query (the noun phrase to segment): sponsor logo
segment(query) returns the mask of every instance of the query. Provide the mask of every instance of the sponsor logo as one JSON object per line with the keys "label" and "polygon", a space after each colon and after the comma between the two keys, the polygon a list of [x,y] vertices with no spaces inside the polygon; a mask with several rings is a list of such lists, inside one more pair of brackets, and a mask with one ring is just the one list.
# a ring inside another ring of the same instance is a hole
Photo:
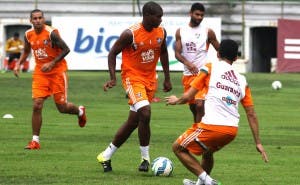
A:
{"label": "sponsor logo", "polygon": [[142,61],[142,63],[146,63],[153,62],[154,58],[154,50],[152,49],[150,49],[146,51],[141,53]]}
{"label": "sponsor logo", "polygon": [[222,82],[217,82],[216,84],[216,88],[225,90],[226,91],[233,93],[235,96],[240,97],[241,93],[239,90],[240,89],[234,89],[233,87],[220,83]]}
{"label": "sponsor logo", "polygon": [[222,101],[225,101],[228,106],[233,105],[237,105],[237,101],[234,100],[229,96],[225,97],[222,97]]}
{"label": "sponsor logo", "polygon": [[221,78],[231,82],[232,83],[238,86],[240,86],[240,85],[236,76],[233,70],[232,70],[225,72],[222,76],[221,74]]}
{"label": "sponsor logo", "polygon": [[[103,53],[105,54],[109,52],[112,46],[119,37],[118,35],[110,35],[106,37],[104,37],[105,30],[102,26],[99,29],[99,35],[96,36],[87,34],[84,33],[84,28],[78,28],[75,40],[74,51],[76,53],[87,53],[91,51],[93,51],[98,54]],[[175,38],[171,36],[167,36],[166,38],[166,42],[167,46],[174,50],[175,42]],[[162,38],[156,38],[157,42],[160,43],[162,42]],[[140,45],[144,45],[144,43],[140,43]]]}

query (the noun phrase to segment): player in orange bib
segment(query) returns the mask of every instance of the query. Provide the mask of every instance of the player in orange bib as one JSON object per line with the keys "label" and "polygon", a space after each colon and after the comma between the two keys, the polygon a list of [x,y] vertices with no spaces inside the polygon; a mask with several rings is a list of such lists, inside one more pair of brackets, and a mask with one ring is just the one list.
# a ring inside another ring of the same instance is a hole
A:
{"label": "player in orange bib", "polygon": [[[232,63],[236,60],[238,51],[238,46],[236,42],[232,40],[223,40],[218,51],[219,62],[209,63],[203,66],[198,75],[191,84],[190,89],[179,98],[173,95],[165,98],[168,105],[183,104],[195,96],[196,93],[204,88],[208,89],[205,101],[205,114],[200,123],[195,123],[182,134],[178,138],[173,145],[173,151],[186,168],[198,177],[197,181],[192,181],[184,178],[183,185],[216,185],[219,183],[209,176],[214,164],[213,153],[219,150],[223,147],[231,142],[237,135],[239,118],[238,107],[239,101],[243,106],[246,113],[256,146],[257,151],[261,154],[264,161],[268,161],[267,155],[261,143],[259,135],[258,120],[255,112],[250,89],[246,82],[246,78],[234,70]],[[202,159],[201,163],[191,154],[198,155],[202,155]]]}
{"label": "player in orange bib", "polygon": [[32,129],[33,135],[32,140],[24,149],[40,149],[39,135],[42,123],[42,111],[44,102],[49,96],[53,96],[56,106],[60,113],[74,114],[78,116],[78,123],[80,127],[84,127],[86,123],[85,106],[77,106],[67,100],[67,91],[68,85],[66,70],[67,72],[67,63],[64,57],[70,52],[69,48],[60,36],[58,30],[45,24],[45,20],[43,12],[40,10],[36,9],[30,12],[30,21],[34,27],[25,32],[24,40],[25,44],[24,50],[14,70],[14,73],[18,78],[20,65],[26,60],[32,49],[36,65],[33,73],[32,90],[33,105],[32,122]]}
{"label": "player in orange bib", "polygon": [[104,84],[104,92],[116,85],[116,77],[115,73],[116,57],[122,51],[122,57],[121,74],[123,86],[129,98],[128,105],[129,103],[130,110],[128,118],[122,126],[118,130],[113,140],[106,149],[97,156],[97,160],[101,163],[104,169],[104,172],[112,171],[111,162],[111,157],[116,151],[129,137],[134,130],[138,128],[141,156],[142,160],[138,170],[147,172],[149,170],[150,158],[149,152],[150,134],[150,122],[151,112],[150,103],[154,95],[156,88],[156,66],[159,59],[160,58],[164,74],[164,91],[167,92],[172,89],[169,73],[169,63],[166,42],[166,30],[160,26],[161,20],[162,22],[163,11],[160,5],[152,1],[146,3],[143,7],[143,19],[141,23],[138,23],[130,27],[123,32],[110,51],[108,57],[108,61],[110,76],[111,80]]}

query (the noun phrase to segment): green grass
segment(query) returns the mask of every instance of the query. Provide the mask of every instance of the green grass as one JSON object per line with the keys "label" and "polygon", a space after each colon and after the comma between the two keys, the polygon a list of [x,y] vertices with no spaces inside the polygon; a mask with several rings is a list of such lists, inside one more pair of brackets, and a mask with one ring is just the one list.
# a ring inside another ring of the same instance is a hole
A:
{"label": "green grass", "polygon": [[[31,138],[31,112],[32,108],[31,91],[31,73],[23,73],[19,79],[14,78],[11,73],[0,74],[0,184],[29,184],[70,184],[131,185],[170,185],[181,184],[183,178],[196,178],[184,168],[171,151],[171,144],[192,122],[192,116],[187,106],[167,106],[162,102],[152,104],[152,117],[151,124],[152,130],[151,147],[150,151],[152,159],[162,155],[172,159],[175,168],[173,176],[168,178],[151,176],[151,173],[138,173],[137,168],[141,158],[138,145],[137,132],[134,132],[128,140],[112,158],[114,171],[105,175],[96,160],[97,154],[105,148],[111,140],[119,127],[127,117],[128,113],[127,101],[119,80],[116,87],[107,92],[103,92],[102,86],[109,76],[107,72],[69,72],[69,101],[87,106],[88,123],[85,128],[78,128],[76,116],[59,114],[51,98],[46,101],[43,112],[43,124],[40,137],[42,149],[38,151],[27,151],[23,148]],[[299,184],[300,157],[300,99],[300,74],[246,74],[251,87],[257,112],[260,122],[260,132],[262,141],[271,161],[265,165],[256,149],[242,108],[239,133],[236,139],[229,145],[215,154],[215,166],[212,173],[213,177],[221,181],[223,185],[294,185]],[[163,93],[160,86],[157,96],[162,97],[172,94],[180,95],[182,92],[180,83],[182,74],[173,72],[172,75],[173,91],[168,93]],[[272,80],[281,80],[283,87],[280,91],[275,91],[270,88]],[[13,114],[15,119],[2,119],[2,116],[7,113]],[[160,73],[160,79],[164,76]]]}

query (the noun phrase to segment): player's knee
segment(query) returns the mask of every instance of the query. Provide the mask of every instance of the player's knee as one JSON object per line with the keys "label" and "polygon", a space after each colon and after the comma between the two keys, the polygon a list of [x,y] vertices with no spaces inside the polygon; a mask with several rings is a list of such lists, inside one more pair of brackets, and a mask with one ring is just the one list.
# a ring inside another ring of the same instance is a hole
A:
{"label": "player's knee", "polygon": [[146,123],[150,121],[151,113],[150,107],[148,106],[141,108],[138,110],[139,116],[139,118],[141,121]]}
{"label": "player's knee", "polygon": [[41,111],[43,107],[43,101],[40,101],[34,100],[33,107],[33,111],[36,112]]}
{"label": "player's knee", "polygon": [[172,145],[172,149],[174,154],[177,154],[183,151],[183,147],[181,146],[175,141]]}

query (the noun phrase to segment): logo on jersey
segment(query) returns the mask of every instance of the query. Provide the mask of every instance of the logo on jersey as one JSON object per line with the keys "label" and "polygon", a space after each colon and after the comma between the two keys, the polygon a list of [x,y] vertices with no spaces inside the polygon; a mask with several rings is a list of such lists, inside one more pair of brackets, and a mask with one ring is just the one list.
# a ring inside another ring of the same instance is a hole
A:
{"label": "logo on jersey", "polygon": [[195,36],[198,40],[200,37],[200,33],[195,33]]}
{"label": "logo on jersey", "polygon": [[49,41],[48,40],[44,40],[43,43],[44,45],[48,45]]}
{"label": "logo on jersey", "polygon": [[196,52],[197,48],[196,50],[196,43],[192,42],[187,43],[185,44],[187,52],[190,53]]}
{"label": "logo on jersey", "polygon": [[142,93],[141,92],[137,92],[135,95],[136,99],[141,99],[142,97]]}
{"label": "logo on jersey", "polygon": [[141,53],[142,61],[142,63],[147,63],[155,61],[154,60],[154,50],[152,49],[150,49],[146,51]]}
{"label": "logo on jersey", "polygon": [[232,70],[225,72],[222,76],[221,74],[221,78],[231,82],[232,83],[233,83],[238,86],[240,86],[240,85],[236,76],[233,70]]}
{"label": "logo on jersey", "polygon": [[216,84],[216,88],[221,89],[222,89],[231,93],[238,97],[240,97],[241,93],[239,89],[236,89],[232,87],[227,85],[228,84],[222,84],[221,82],[217,82]]}
{"label": "logo on jersey", "polygon": [[162,38],[158,38],[156,39],[158,44],[161,44],[162,40]]}
{"label": "logo on jersey", "polygon": [[225,97],[222,97],[222,101],[225,101],[228,106],[232,105],[236,105],[237,103],[238,102],[234,100],[229,96]]}
{"label": "logo on jersey", "polygon": [[34,51],[35,56],[39,59],[44,59],[48,57],[48,55],[45,48],[37,48],[39,49],[35,50]]}

